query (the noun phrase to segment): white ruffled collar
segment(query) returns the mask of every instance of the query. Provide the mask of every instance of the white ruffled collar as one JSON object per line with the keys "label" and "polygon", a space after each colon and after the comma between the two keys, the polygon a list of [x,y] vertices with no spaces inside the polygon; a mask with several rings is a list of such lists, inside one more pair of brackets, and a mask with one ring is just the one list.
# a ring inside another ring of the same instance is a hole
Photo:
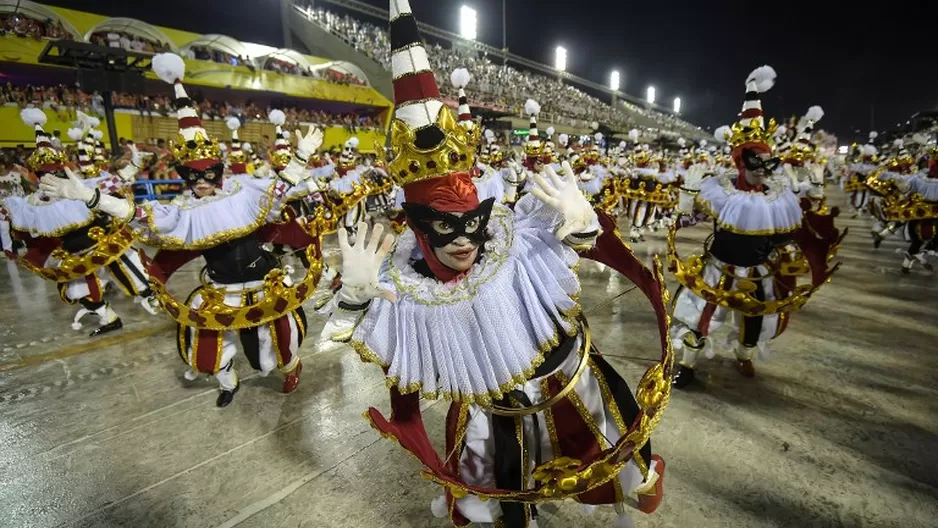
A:
{"label": "white ruffled collar", "polygon": [[572,336],[578,331],[574,319],[578,310],[579,281],[574,270],[579,257],[553,235],[557,217],[539,210],[531,196],[520,199],[515,213],[500,205],[495,206],[489,225],[493,238],[485,246],[485,252],[467,275],[456,281],[445,283],[424,276],[413,268],[414,260],[421,257],[413,231],[405,232],[383,268],[381,283],[398,294],[396,303],[376,298],[357,327],[350,342],[364,360],[377,363],[387,368],[388,383],[406,393],[419,391],[427,398],[443,397],[486,405],[529,377],[543,360],[543,354],[559,342],[558,324],[564,333]]}
{"label": "white ruffled collar", "polygon": [[910,188],[910,192],[920,194],[925,201],[934,202],[938,202],[938,179],[928,177],[924,170],[909,177]]}
{"label": "white ruffled collar", "polygon": [[144,220],[134,223],[136,234],[144,243],[163,249],[179,249],[204,250],[230,240],[248,235],[266,223],[275,203],[273,195],[275,182],[270,179],[234,178],[225,181],[221,189],[211,197],[198,198],[190,192],[177,196],[168,204],[151,201],[140,206],[144,211]]}
{"label": "white ruffled collar", "polygon": [[797,196],[787,187],[774,185],[764,192],[751,192],[738,190],[734,185],[733,179],[721,176],[704,179],[695,201],[697,208],[713,217],[721,229],[739,234],[764,236],[791,232],[801,227],[803,214]]}
{"label": "white ruffled collar", "polygon": [[34,192],[24,197],[20,196],[10,196],[3,199],[3,204],[9,213],[11,227],[15,230],[28,233],[35,237],[57,237],[90,224],[95,218],[93,212],[82,202],[78,200],[56,199],[44,199],[45,193]]}

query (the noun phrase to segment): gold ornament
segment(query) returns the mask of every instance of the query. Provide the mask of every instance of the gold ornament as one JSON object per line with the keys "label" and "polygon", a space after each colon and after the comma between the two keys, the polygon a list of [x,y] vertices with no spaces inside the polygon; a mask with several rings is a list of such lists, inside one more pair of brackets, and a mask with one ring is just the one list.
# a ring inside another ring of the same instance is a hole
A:
{"label": "gold ornament", "polygon": [[401,186],[457,172],[469,172],[475,165],[475,149],[481,133],[480,127],[473,127],[470,131],[458,125],[451,110],[444,108],[439,111],[436,124],[442,131],[445,137],[441,144],[425,150],[417,148],[414,143],[418,129],[413,128],[400,119],[395,119],[392,126],[391,160],[388,164],[390,176]]}
{"label": "gold ornament", "polygon": [[202,130],[198,130],[193,140],[186,140],[181,134],[177,135],[177,139],[171,142],[170,146],[174,156],[180,163],[206,159],[220,159],[220,148],[217,142],[210,140]]}

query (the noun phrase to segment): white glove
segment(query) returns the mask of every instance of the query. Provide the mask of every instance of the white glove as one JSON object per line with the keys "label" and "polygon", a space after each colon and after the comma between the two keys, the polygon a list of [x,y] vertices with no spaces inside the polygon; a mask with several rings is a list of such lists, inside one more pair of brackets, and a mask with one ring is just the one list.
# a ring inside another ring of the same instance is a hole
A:
{"label": "white glove", "polygon": [[[574,177],[561,178],[549,164],[544,170],[552,182],[547,182],[541,174],[533,174],[535,187],[531,189],[531,193],[542,202],[562,215],[564,220],[556,234],[558,240],[564,240],[571,234],[583,233],[598,225],[598,219],[592,206],[580,191]],[[563,162],[562,167],[565,174],[572,175],[573,172],[568,162]]]}
{"label": "white glove", "polygon": [[261,162],[259,166],[255,167],[255,170],[252,177],[259,178],[266,178],[270,177],[270,168],[265,162]]}
{"label": "white glove", "polygon": [[323,131],[311,125],[304,136],[298,128],[295,132],[297,139],[297,145],[296,150],[298,155],[303,159],[307,159],[319,149],[323,142]]}
{"label": "white glove", "polygon": [[820,184],[824,182],[824,166],[815,163],[808,166],[811,174],[810,178],[812,183],[816,184]]}
{"label": "white glove", "polygon": [[83,182],[71,169],[66,166],[64,170],[68,178],[62,178],[51,175],[44,176],[40,181],[40,190],[46,193],[48,196],[56,198],[79,200],[85,203],[89,202],[94,196],[94,190],[85,186]]}
{"label": "white glove", "polygon": [[796,174],[793,168],[790,164],[786,163],[783,166],[783,170],[785,174],[791,183],[792,189],[797,193],[800,187],[800,183]]}
{"label": "white glove", "polygon": [[347,230],[339,228],[338,237],[342,261],[342,286],[338,293],[341,299],[353,304],[363,304],[377,297],[381,297],[391,302],[396,302],[396,294],[379,286],[378,281],[379,271],[383,262],[393,247],[395,240],[392,234],[386,235],[382,243],[381,238],[384,228],[381,224],[376,224],[369,239],[368,234],[368,224],[362,221],[358,225],[355,245],[349,245]]}
{"label": "white glove", "polygon": [[138,150],[135,144],[131,143],[129,147],[131,154],[131,162],[119,170],[118,171],[118,175],[123,181],[128,182],[134,181],[143,164],[142,160],[143,156]]}

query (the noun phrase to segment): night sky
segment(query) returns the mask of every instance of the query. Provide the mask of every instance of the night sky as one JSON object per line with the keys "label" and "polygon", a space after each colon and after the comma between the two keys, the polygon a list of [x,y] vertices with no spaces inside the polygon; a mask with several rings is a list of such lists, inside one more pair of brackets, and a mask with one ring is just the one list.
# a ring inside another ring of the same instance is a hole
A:
{"label": "night sky", "polygon": [[[811,104],[820,104],[827,113],[821,125],[846,139],[857,135],[865,137],[872,124],[880,132],[896,126],[918,111],[938,108],[938,59],[933,35],[938,8],[935,3],[894,1],[875,3],[815,1],[764,2],[737,0],[626,1],[622,0],[507,0],[507,45],[512,52],[551,65],[556,45],[568,48],[568,72],[605,84],[614,68],[623,75],[623,90],[641,97],[650,83],[657,87],[658,101],[669,106],[676,95],[682,97],[684,117],[697,125],[713,127],[732,122],[740,110],[746,74],[758,65],[769,64],[778,71],[777,85],[762,100],[768,115],[780,117],[804,113]],[[243,40],[272,45],[282,44],[277,0],[169,0],[104,4],[94,0],[58,0],[49,3],[117,16],[129,16],[157,24],[203,33],[224,33]],[[410,0],[418,20],[457,32],[459,6],[464,3],[479,11],[479,40],[500,47],[502,43],[502,0]],[[364,0],[369,3],[387,8],[387,0]],[[250,8],[239,12],[231,8],[238,3]]]}

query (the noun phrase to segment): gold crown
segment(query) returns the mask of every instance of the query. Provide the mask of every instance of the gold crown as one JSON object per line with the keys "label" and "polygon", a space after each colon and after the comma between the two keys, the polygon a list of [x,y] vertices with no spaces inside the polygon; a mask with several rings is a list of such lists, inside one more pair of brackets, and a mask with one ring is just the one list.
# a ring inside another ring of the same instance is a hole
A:
{"label": "gold crown", "polygon": [[290,162],[292,155],[292,151],[289,148],[285,149],[276,149],[269,151],[269,157],[271,166],[276,167],[286,167]]}
{"label": "gold crown", "polygon": [[186,140],[181,134],[177,135],[177,139],[171,143],[171,149],[176,159],[181,163],[206,159],[220,159],[221,152],[218,143],[208,138],[202,130],[196,132],[194,140]]}
{"label": "gold crown", "polygon": [[246,163],[247,159],[247,155],[245,151],[239,149],[229,151],[228,158],[229,165],[230,164]]}
{"label": "gold crown", "polygon": [[43,147],[37,147],[29,157],[27,161],[28,167],[34,171],[45,165],[63,164],[67,161],[64,153],[52,147],[41,146]]}
{"label": "gold crown", "polygon": [[490,155],[489,154],[489,159],[492,165],[496,165],[502,163],[504,160],[504,152],[500,150],[495,150],[497,151],[492,151]]}
{"label": "gold crown", "polygon": [[734,149],[739,146],[748,143],[763,143],[772,146],[775,144],[773,136],[779,126],[773,117],[765,128],[749,126],[744,125],[738,122],[734,123],[731,127],[731,132],[727,139],[730,146]]}
{"label": "gold crown", "polygon": [[816,149],[811,145],[799,142],[793,142],[786,151],[785,155],[782,157],[784,161],[807,162],[814,161],[816,158]]}
{"label": "gold crown", "polygon": [[458,125],[451,111],[444,107],[439,113],[436,124],[442,131],[445,137],[443,142],[429,149],[420,149],[415,144],[416,135],[419,129],[413,128],[400,119],[395,119],[392,125],[391,160],[388,164],[390,176],[401,186],[424,180],[443,176],[455,172],[468,172],[475,166],[475,149],[481,134],[481,127],[473,127],[470,131]]}
{"label": "gold crown", "polygon": [[530,140],[525,142],[524,147],[524,152],[527,157],[540,157],[544,151],[544,145],[538,140]]}
{"label": "gold crown", "polygon": [[649,162],[651,157],[651,151],[645,150],[641,150],[641,151],[634,153],[632,157],[633,163],[637,165],[640,164],[644,164]]}

